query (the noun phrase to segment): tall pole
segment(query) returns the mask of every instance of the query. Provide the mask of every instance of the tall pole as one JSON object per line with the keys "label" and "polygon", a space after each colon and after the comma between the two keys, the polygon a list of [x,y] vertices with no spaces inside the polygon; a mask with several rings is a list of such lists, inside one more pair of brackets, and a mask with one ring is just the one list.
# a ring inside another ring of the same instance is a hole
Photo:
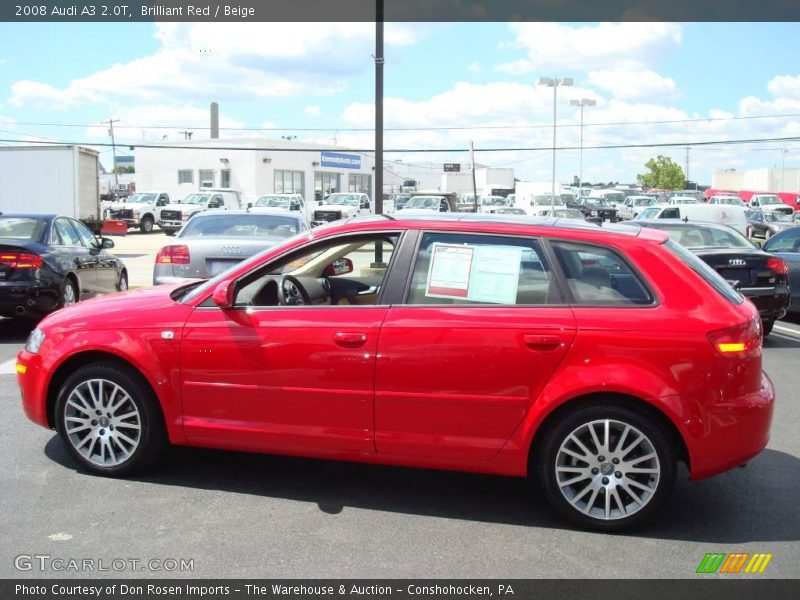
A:
{"label": "tall pole", "polygon": [[474,202],[474,212],[478,213],[478,200],[476,183],[475,166],[474,151],[474,147],[473,140],[470,140],[470,156],[472,179]]}
{"label": "tall pole", "polygon": [[688,190],[688,183],[690,180],[689,172],[690,160],[690,147],[686,147],[686,159],[685,163],[686,181],[685,185]]}
{"label": "tall pole", "polygon": [[116,154],[115,139],[114,134],[113,123],[119,121],[119,119],[109,119],[109,132],[111,139],[112,144],[113,166],[112,170],[114,174],[115,186],[114,193],[115,197],[119,188],[118,179],[118,175],[116,167]]}
{"label": "tall pole", "polygon": [[[384,0],[376,0],[376,48],[374,57],[375,65],[375,131],[374,200],[375,214],[383,214],[383,104],[384,97],[383,81],[384,59]],[[375,262],[372,267],[379,268],[383,267],[382,241],[376,241],[375,246]]]}
{"label": "tall pole", "polygon": [[582,102],[580,105],[580,140],[579,163],[579,176],[578,195],[580,198],[582,186],[582,168],[583,146],[583,127],[584,105]]}
{"label": "tall pole", "polygon": [[383,97],[384,93],[383,84],[384,56],[384,0],[376,0],[376,36],[375,69],[375,194],[374,198],[376,214],[381,214],[383,210]]}
{"label": "tall pole", "polygon": [[553,86],[554,95],[553,102],[553,140],[552,144],[553,148],[552,167],[551,196],[551,215],[549,216],[555,217],[555,189],[556,167],[556,133],[557,111],[557,92],[558,82],[556,80]]}
{"label": "tall pole", "polygon": [[782,156],[781,179],[781,190],[779,191],[784,191],[785,187],[784,186],[785,164],[785,157],[789,150],[785,149],[781,149]]}

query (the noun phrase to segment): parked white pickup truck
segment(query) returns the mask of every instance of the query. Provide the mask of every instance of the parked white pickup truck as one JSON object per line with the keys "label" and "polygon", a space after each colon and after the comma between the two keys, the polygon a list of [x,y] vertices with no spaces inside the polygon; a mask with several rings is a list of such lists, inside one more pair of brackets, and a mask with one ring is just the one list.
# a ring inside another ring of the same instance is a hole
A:
{"label": "parked white pickup truck", "polygon": [[151,233],[158,219],[159,208],[166,206],[170,203],[169,193],[162,191],[144,191],[134,193],[126,198],[124,202],[113,204],[108,210],[108,218],[124,221],[129,228],[139,228],[142,233]]}
{"label": "parked white pickup truck", "polygon": [[233,190],[224,190],[208,189],[201,192],[189,194],[180,202],[166,205],[161,209],[158,221],[158,226],[168,234],[173,234],[183,227],[192,215],[208,210],[241,210],[240,192]]}

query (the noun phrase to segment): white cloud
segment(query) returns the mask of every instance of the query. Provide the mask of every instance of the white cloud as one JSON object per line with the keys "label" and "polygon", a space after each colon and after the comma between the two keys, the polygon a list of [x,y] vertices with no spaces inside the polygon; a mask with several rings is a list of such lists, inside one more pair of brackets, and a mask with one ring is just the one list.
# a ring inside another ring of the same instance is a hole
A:
{"label": "white cloud", "polygon": [[[120,99],[151,102],[166,102],[178,97],[184,101],[264,98],[297,95],[323,96],[346,90],[346,79],[371,68],[374,49],[374,26],[368,23],[157,23],[154,34],[160,46],[153,54],[112,66],[73,80],[61,88],[42,81],[21,80],[12,84],[9,105],[64,110],[90,103],[111,103]],[[405,46],[415,43],[422,34],[421,30],[400,24],[386,26],[386,46]]]}
{"label": "white cloud", "polygon": [[675,23],[604,23],[588,26],[574,26],[555,23],[514,23],[509,25],[516,40],[503,46],[524,49],[528,57],[497,65],[496,69],[502,72],[521,74],[537,70],[557,71],[562,70],[620,69],[640,69],[648,67],[663,54],[677,47],[682,42],[682,30],[680,25]]}
{"label": "white cloud", "polygon": [[791,98],[800,100],[800,76],[783,75],[774,77],[768,84],[767,87],[768,91],[774,96]]}
{"label": "white cloud", "polygon": [[601,70],[591,71],[587,74],[589,84],[608,91],[617,99],[632,100],[643,100],[648,99],[664,101],[675,98],[678,94],[677,85],[673,79],[662,76],[651,70]]}
{"label": "white cloud", "polygon": [[468,71],[472,73],[480,73],[482,69],[480,62],[476,61],[472,61],[468,66]]}
{"label": "white cloud", "polygon": [[309,105],[304,108],[304,113],[309,116],[316,116],[320,115],[321,111],[321,110],[320,106],[316,105]]}

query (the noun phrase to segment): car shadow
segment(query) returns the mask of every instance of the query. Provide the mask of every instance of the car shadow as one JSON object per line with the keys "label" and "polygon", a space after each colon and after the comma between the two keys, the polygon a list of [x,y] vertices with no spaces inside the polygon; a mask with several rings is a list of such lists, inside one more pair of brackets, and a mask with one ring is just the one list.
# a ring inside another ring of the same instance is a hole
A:
{"label": "car shadow", "polygon": [[[555,514],[541,495],[520,478],[417,469],[180,447],[172,447],[156,467],[128,479],[150,484],[220,491],[316,503],[320,511],[335,515],[350,507],[423,516],[552,529],[575,529]],[[800,522],[797,518],[796,500],[800,495],[800,459],[791,455],[773,450],[766,450],[746,469],[738,469],[709,480],[689,482],[683,473],[668,504],[650,525],[628,534],[637,537],[721,543],[732,543],[800,540]],[[46,444],[45,453],[53,462],[82,473],[66,452],[59,438],[55,436]]]}
{"label": "car shadow", "polygon": [[19,342],[21,345],[25,343],[30,333],[35,327],[38,321],[29,319],[18,319],[4,318],[0,317],[0,340],[5,343],[12,342]]}

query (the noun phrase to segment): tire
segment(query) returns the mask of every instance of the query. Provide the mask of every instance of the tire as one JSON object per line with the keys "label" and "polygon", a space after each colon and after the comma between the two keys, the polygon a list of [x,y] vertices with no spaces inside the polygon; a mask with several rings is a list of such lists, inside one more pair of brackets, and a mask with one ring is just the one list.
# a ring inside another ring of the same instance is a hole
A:
{"label": "tire", "polygon": [[765,241],[770,239],[771,238],[773,234],[771,230],[770,229],[766,229],[764,233],[764,239]]}
{"label": "tire", "polygon": [[767,337],[771,332],[774,326],[775,320],[771,319],[769,320],[763,320],[762,323],[763,337]]}
{"label": "tire", "polygon": [[[537,447],[540,455],[533,457],[540,486],[551,505],[564,517],[584,528],[607,532],[616,532],[642,525],[658,511],[671,494],[676,476],[676,450],[668,434],[645,412],[621,404],[605,403],[585,406],[567,414],[544,432],[541,443]],[[611,443],[606,447],[605,425],[608,424]],[[592,441],[591,426],[601,446]],[[574,442],[576,438],[583,444],[584,448]],[[583,454],[588,460],[578,459]]]}
{"label": "tire", "polygon": [[66,277],[62,285],[59,297],[59,309],[76,303],[80,301],[80,294],[74,280],[70,277]]}
{"label": "tire", "polygon": [[127,274],[124,270],[120,275],[119,280],[117,286],[118,291],[128,291],[128,278]]}
{"label": "tire", "polygon": [[56,428],[69,454],[85,470],[104,476],[125,476],[145,468],[158,458],[167,445],[166,429],[157,398],[138,372],[130,367],[111,361],[103,361],[84,366],[68,377],[59,390],[55,410]]}
{"label": "tire", "polygon": [[151,233],[154,228],[154,220],[150,216],[145,216],[140,222],[140,231],[144,233]]}

